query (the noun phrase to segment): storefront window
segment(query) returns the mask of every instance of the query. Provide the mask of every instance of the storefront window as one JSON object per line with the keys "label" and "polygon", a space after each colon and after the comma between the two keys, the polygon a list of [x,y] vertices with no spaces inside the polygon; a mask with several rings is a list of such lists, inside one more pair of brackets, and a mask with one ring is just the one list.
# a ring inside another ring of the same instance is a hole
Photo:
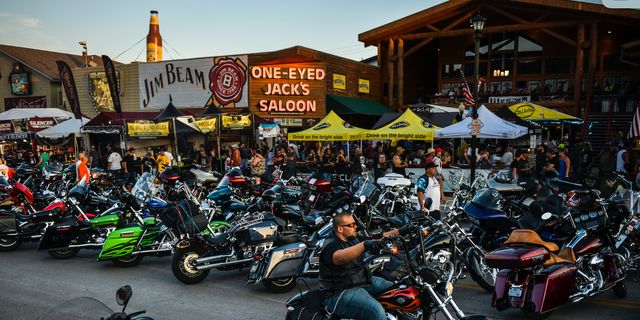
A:
{"label": "storefront window", "polygon": [[517,61],[517,74],[519,75],[542,74],[542,59],[536,59],[534,60],[521,60]]}
{"label": "storefront window", "polygon": [[545,74],[559,74],[570,73],[570,62],[571,62],[570,58],[557,58],[555,59],[546,59],[545,62]]}
{"label": "storefront window", "polygon": [[543,56],[543,47],[541,43],[523,35],[519,35],[518,40],[518,57],[528,57]]}
{"label": "storefront window", "polygon": [[[465,66],[464,72],[466,77],[472,77],[474,76],[474,72],[475,64],[473,63],[466,63]],[[488,66],[487,62],[480,62],[479,65],[479,72],[480,76],[487,76],[487,72]]]}
{"label": "storefront window", "polygon": [[[488,57],[489,37],[486,36],[480,40],[480,51],[479,49],[480,54],[479,59],[487,59]],[[465,53],[465,60],[475,60],[475,40],[473,43],[466,48]]]}
{"label": "storefront window", "polygon": [[452,78],[456,77],[460,77],[460,75],[459,70],[462,68],[462,64],[451,64],[447,65],[442,65],[442,79]]}
{"label": "storefront window", "polygon": [[620,61],[620,56],[618,55],[610,55],[604,57],[604,70],[602,71],[625,71],[630,70],[629,64],[624,63]]}
{"label": "storefront window", "polygon": [[514,33],[496,33],[492,35],[492,51],[513,51],[515,48],[514,44],[515,40]]}
{"label": "storefront window", "polygon": [[514,59],[514,53],[509,53],[495,54],[495,53],[491,55],[491,70],[499,70],[506,75],[510,74],[513,75]]}

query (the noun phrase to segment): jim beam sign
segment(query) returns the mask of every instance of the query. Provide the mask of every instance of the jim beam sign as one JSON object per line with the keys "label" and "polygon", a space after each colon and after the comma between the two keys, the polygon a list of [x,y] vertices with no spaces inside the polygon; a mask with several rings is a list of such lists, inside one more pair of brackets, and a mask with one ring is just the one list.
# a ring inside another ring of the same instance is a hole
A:
{"label": "jim beam sign", "polygon": [[252,112],[262,117],[271,118],[297,117],[310,118],[321,118],[325,116],[326,102],[326,70],[324,62],[306,63],[273,65],[255,66],[250,67],[251,104],[250,108]]}

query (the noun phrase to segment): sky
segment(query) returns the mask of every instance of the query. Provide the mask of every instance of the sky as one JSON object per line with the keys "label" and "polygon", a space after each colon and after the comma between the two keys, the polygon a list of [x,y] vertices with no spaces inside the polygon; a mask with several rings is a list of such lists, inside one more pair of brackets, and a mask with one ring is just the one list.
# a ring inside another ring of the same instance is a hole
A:
{"label": "sky", "polygon": [[[444,2],[440,0],[366,0],[325,0],[321,1],[297,0],[250,1],[246,0],[226,1],[213,0],[205,1],[184,0],[180,1],[140,1],[136,0],[120,1],[31,0],[27,1],[4,1],[0,6],[0,44],[82,55],[83,50],[79,42],[86,41],[89,55],[108,55],[113,60],[125,63],[145,60],[145,41],[148,30],[151,9],[159,12],[160,32],[164,41],[163,60],[184,59],[275,51],[299,45],[355,60],[361,60],[378,54],[375,47],[366,47],[357,39],[359,34]],[[602,2],[599,0],[587,0],[587,2]]]}

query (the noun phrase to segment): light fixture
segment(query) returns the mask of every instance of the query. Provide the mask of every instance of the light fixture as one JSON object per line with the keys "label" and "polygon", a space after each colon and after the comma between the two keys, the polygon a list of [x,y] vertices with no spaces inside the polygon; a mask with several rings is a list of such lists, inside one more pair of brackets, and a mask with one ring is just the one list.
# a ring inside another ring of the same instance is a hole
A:
{"label": "light fixture", "polygon": [[486,18],[483,17],[479,15],[479,11],[478,14],[474,17],[470,19],[471,24],[474,31],[475,36],[478,40],[480,38],[486,21]]}
{"label": "light fixture", "polygon": [[608,31],[609,34],[611,34],[611,31]]}

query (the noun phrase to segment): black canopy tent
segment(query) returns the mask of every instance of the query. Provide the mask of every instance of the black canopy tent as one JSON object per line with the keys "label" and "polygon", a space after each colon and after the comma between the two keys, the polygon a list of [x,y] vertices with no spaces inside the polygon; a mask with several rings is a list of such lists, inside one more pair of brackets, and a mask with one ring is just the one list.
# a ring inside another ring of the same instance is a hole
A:
{"label": "black canopy tent", "polygon": [[170,95],[170,101],[166,108],[154,119],[155,123],[162,121],[171,120],[172,126],[172,132],[174,140],[174,153],[176,153],[174,159],[178,160],[179,155],[178,142],[178,135],[184,135],[188,133],[197,132],[198,130],[186,124],[181,121],[176,121],[176,119],[181,118],[185,119],[190,123],[194,121],[192,116],[188,116],[179,110],[173,105],[172,100]]}
{"label": "black canopy tent", "polygon": [[512,122],[512,123],[523,126],[528,128],[529,134],[542,134],[542,130],[545,128],[540,124],[532,121],[528,121],[524,120],[519,117],[505,105],[495,112],[495,115],[506,121]]}

